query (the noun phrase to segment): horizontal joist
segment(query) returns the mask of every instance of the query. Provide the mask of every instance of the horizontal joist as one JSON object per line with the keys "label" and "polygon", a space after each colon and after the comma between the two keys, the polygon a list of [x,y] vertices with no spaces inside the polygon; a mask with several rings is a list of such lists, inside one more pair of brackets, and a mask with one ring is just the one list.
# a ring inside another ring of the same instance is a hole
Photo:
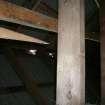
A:
{"label": "horizontal joist", "polygon": [[2,20],[15,23],[27,26],[31,26],[30,27],[42,29],[50,31],[57,32],[57,19],[52,18],[41,14],[37,12],[35,12],[30,10],[16,5],[3,0],[0,0],[0,20]]}
{"label": "horizontal joist", "polygon": [[0,28],[0,38],[3,39],[17,40],[20,41],[32,42],[40,44],[48,44],[48,43],[39,39],[29,36],[16,32],[5,28]]}

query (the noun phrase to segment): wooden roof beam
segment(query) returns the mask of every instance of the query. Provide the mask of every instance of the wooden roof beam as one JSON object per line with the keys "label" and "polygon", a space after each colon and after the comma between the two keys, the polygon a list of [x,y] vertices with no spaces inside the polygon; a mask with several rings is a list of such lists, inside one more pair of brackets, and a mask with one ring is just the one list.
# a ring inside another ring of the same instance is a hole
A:
{"label": "wooden roof beam", "polygon": [[20,41],[31,42],[41,44],[49,44],[46,42],[41,40],[27,35],[16,32],[5,28],[0,28],[0,39],[7,39]]}
{"label": "wooden roof beam", "polygon": [[30,10],[16,5],[3,0],[0,0],[0,20],[2,20],[15,23],[31,27],[45,30],[55,32],[57,32],[57,19],[52,18],[41,14],[37,12],[32,11]]}

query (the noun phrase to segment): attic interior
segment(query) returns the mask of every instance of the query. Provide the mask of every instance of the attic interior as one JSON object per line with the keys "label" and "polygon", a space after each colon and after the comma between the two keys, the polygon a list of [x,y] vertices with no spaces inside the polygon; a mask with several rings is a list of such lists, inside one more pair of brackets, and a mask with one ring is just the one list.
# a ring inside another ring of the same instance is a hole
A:
{"label": "attic interior", "polygon": [[[60,79],[62,81],[62,77],[57,79],[57,72],[57,62],[60,62],[56,58],[60,59],[58,56],[64,52],[59,48],[59,35],[55,27],[56,21],[62,15],[58,17],[59,13],[58,9],[58,0],[0,0],[0,11],[4,10],[0,14],[1,19],[0,20],[0,48],[1,46],[0,53],[0,68],[1,66],[0,73],[0,105],[57,105],[61,105],[59,100],[61,100],[62,105],[84,105],[79,103],[77,104],[72,102],[73,99],[77,100],[72,95],[68,97],[73,97],[69,98],[73,104],[66,104],[62,103],[63,99],[61,98],[64,96],[59,97],[60,95],[57,84],[59,84],[58,80]],[[96,0],[85,0],[84,8],[85,12],[85,38],[84,36],[85,44],[85,79],[84,77],[85,83],[85,104],[88,105],[101,105],[101,97],[105,97],[105,95],[101,96],[101,65],[100,42],[100,1]],[[35,12],[36,16],[39,12],[44,19],[36,17],[31,14]],[[25,22],[21,21],[16,17],[21,16]],[[83,0],[70,0],[74,3],[73,5],[75,6],[75,2]],[[34,28],[33,24],[29,25],[33,22],[33,23],[38,22]],[[59,54],[58,48],[63,52]],[[12,37],[15,33],[18,37]],[[68,47],[71,43],[73,42],[68,42]],[[12,15],[15,14],[21,14],[22,16],[18,15]],[[22,10],[26,12],[30,12],[26,13],[20,11]],[[14,8],[10,9],[9,10],[9,6]],[[35,17],[36,21],[32,21]],[[66,2],[70,2],[67,0],[63,1]],[[49,18],[47,23],[46,18]],[[55,103],[58,99],[58,104]],[[15,10],[15,5],[16,7],[17,10]],[[60,2],[64,0],[59,0]],[[23,17],[27,19],[25,20],[23,18]],[[8,34],[8,37],[5,35]],[[9,5],[9,3],[13,5]],[[16,20],[13,18],[17,18]],[[73,24],[72,22],[69,24]],[[63,7],[62,12],[64,8]],[[7,12],[7,14],[4,13]],[[79,13],[74,13],[77,14]],[[75,80],[78,81],[80,80]]]}

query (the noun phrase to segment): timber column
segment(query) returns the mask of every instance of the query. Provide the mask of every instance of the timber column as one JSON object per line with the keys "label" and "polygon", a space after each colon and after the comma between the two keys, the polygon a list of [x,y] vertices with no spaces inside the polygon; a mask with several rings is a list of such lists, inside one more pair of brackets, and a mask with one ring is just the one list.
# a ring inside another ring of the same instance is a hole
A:
{"label": "timber column", "polygon": [[100,13],[100,19],[101,33],[101,39],[100,37],[101,41],[101,101],[102,105],[105,105],[105,0],[101,0],[101,4],[100,8],[101,6]]}
{"label": "timber column", "polygon": [[85,50],[84,25],[84,4],[83,0],[59,0],[59,16],[58,35],[58,54],[57,79],[57,105],[85,105]]}

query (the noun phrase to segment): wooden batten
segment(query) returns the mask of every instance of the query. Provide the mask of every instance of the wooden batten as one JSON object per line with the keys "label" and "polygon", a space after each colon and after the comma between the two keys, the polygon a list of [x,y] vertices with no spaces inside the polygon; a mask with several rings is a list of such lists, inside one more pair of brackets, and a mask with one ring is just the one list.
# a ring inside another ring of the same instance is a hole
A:
{"label": "wooden batten", "polygon": [[24,34],[13,31],[5,28],[0,28],[0,38],[3,39],[7,39],[14,40],[23,41],[36,43],[41,44],[48,44],[48,43],[39,39],[29,36],[28,36]]}

